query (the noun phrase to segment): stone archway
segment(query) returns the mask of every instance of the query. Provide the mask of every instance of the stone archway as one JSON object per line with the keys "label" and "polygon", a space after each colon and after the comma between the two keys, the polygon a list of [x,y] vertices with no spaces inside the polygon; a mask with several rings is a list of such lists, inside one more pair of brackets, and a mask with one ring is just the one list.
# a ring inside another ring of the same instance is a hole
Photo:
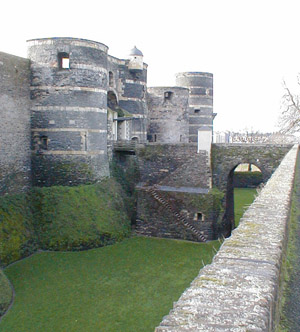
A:
{"label": "stone archway", "polygon": [[118,106],[118,102],[116,94],[112,91],[110,91],[112,90],[108,91],[107,96],[107,104],[108,108],[110,108],[112,110],[116,110]]}
{"label": "stone archway", "polygon": [[[239,164],[234,166],[229,172],[227,177],[227,181],[225,199],[225,212],[223,217],[224,231],[224,236],[227,237],[231,235],[231,231],[235,228],[235,218],[234,197],[234,178],[235,170],[242,164],[247,164],[245,163],[241,163]],[[262,173],[262,179],[265,179],[269,177],[269,174],[265,171],[267,170],[261,170],[259,166],[253,163],[250,164],[253,165]]]}

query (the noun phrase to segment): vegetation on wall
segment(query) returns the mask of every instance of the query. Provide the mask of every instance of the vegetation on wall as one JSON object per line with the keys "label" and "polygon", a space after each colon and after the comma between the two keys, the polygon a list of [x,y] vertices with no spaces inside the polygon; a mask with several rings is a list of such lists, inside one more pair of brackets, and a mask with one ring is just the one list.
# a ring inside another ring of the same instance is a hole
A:
{"label": "vegetation on wall", "polygon": [[151,161],[157,158],[168,158],[165,156],[164,149],[166,148],[164,145],[158,144],[157,145],[145,146],[139,149],[138,151],[138,155],[141,159],[142,158],[147,161]]}
{"label": "vegetation on wall", "polygon": [[128,217],[130,218],[132,223],[134,223],[136,218],[136,207],[137,193],[135,187],[139,180],[139,172],[136,157],[128,155],[123,159],[125,160],[123,166],[121,161],[118,162],[115,158],[111,163],[110,166],[111,173],[113,177],[121,186],[124,192],[123,199]]}
{"label": "vegetation on wall", "polygon": [[47,188],[34,188],[31,195],[31,204],[34,223],[34,227],[39,247],[43,249],[64,250],[79,250],[89,248],[102,246],[119,240],[128,235],[130,231],[130,223],[126,213],[125,205],[122,198],[122,191],[119,185],[113,179],[105,179],[100,184],[84,185],[73,187],[66,187],[58,186]]}
{"label": "vegetation on wall", "polygon": [[94,173],[90,166],[85,162],[73,161],[69,161],[51,160],[50,164],[48,156],[37,155],[32,157],[32,161],[33,173],[38,180],[33,182],[35,186],[51,186],[54,184],[58,185],[71,186],[76,186],[83,183],[86,184],[92,184],[95,180]]}
{"label": "vegetation on wall", "polygon": [[27,195],[23,194],[0,197],[0,265],[6,265],[32,253],[38,248],[56,250],[78,250],[100,246],[120,240],[130,233],[130,221],[126,213],[126,208],[123,198],[123,192],[119,184],[113,179],[105,179],[101,183],[71,187],[54,186],[47,188],[34,188]]}
{"label": "vegetation on wall", "polygon": [[8,195],[0,197],[0,265],[5,265],[17,260],[30,254],[35,250],[34,230],[32,220],[32,215],[28,199],[28,195],[22,194],[16,195]]}

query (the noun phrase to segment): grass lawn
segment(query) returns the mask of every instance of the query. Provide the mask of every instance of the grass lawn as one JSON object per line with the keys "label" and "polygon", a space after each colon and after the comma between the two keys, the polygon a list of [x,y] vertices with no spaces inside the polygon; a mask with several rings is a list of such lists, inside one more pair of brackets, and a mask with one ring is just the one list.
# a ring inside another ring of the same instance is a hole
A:
{"label": "grass lawn", "polygon": [[0,323],[0,332],[78,332],[82,331],[87,332],[103,331],[134,332],[152,331],[160,322],[163,316],[167,314],[183,291],[197,275],[203,260],[205,264],[210,262],[214,254],[213,245],[217,250],[220,244],[217,240],[206,244],[172,240],[136,237],[111,246],[79,252],[42,252],[9,266],[4,271],[14,286],[16,294],[15,302],[12,308]]}
{"label": "grass lawn", "polygon": [[248,188],[234,188],[234,204],[235,222],[235,226],[237,227],[240,219],[247,208],[253,201],[257,193],[256,189]]}

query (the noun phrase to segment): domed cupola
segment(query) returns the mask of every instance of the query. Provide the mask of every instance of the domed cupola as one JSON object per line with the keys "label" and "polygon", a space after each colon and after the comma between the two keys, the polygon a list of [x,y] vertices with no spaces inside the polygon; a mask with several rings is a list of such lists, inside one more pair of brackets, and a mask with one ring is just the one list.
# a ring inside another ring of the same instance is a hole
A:
{"label": "domed cupola", "polygon": [[143,70],[143,53],[135,46],[130,50],[129,55],[129,62],[128,67],[130,71],[134,72],[138,72]]}

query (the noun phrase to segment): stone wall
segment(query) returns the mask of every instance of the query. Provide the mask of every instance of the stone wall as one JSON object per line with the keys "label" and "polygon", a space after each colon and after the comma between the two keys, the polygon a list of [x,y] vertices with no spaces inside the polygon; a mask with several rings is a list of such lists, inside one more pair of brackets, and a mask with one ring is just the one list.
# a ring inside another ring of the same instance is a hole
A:
{"label": "stone wall", "polygon": [[141,182],[145,182],[149,184],[158,184],[179,187],[210,188],[210,171],[208,157],[206,151],[201,151],[197,154],[197,146],[192,144],[160,144],[150,143],[139,149],[137,153],[139,161],[141,178]]}
{"label": "stone wall", "polygon": [[189,94],[189,90],[185,88],[173,87],[155,87],[153,88],[148,88],[148,98],[147,98],[149,113],[149,127],[148,134],[149,140],[153,142],[170,143],[189,142],[189,109],[188,104]]}
{"label": "stone wall", "polygon": [[[162,186],[155,189],[155,194],[159,197],[161,201],[157,200],[146,188],[138,187],[138,202],[137,206],[138,216],[135,229],[137,234],[166,238],[175,238],[195,241],[199,241],[199,236],[183,223],[180,219],[176,218],[176,214],[183,217],[191,226],[205,236],[207,240],[212,240],[216,237],[217,229],[217,225],[216,220],[222,216],[222,194],[219,192],[204,190],[196,193],[191,192],[175,191],[173,187],[169,192],[166,187]],[[171,209],[166,208],[161,202],[162,200],[168,203]]]}
{"label": "stone wall", "polygon": [[282,276],[282,262],[287,240],[287,231],[296,160],[298,152],[298,146],[294,146],[285,157],[278,168],[254,202],[245,213],[239,225],[230,238],[226,239],[221,248],[214,258],[213,263],[203,268],[195,279],[174,305],[168,316],[164,317],[156,332],[181,331],[245,331],[275,331],[278,321],[278,316]]}
{"label": "stone wall", "polygon": [[23,192],[27,190],[31,183],[30,176],[30,78],[30,64],[29,60],[4,53],[0,53],[0,111],[1,115],[0,128],[0,194]]}
{"label": "stone wall", "polygon": [[[206,151],[201,151],[197,154],[197,146],[192,144],[159,144],[151,143],[137,150],[137,154],[139,167],[140,181],[138,186],[137,205],[137,221],[136,230],[138,234],[148,235],[160,237],[180,238],[197,241],[200,238],[184,226],[181,222],[176,219],[176,213],[181,216],[197,230],[201,232],[210,239],[214,238],[215,234],[215,223],[221,212],[219,209],[215,215],[212,211],[215,206],[213,200],[218,197],[214,193],[210,193],[210,172],[208,156]],[[162,204],[153,196],[149,190],[154,185],[156,194],[172,207],[171,211]],[[218,205],[221,209],[221,198]]]}

